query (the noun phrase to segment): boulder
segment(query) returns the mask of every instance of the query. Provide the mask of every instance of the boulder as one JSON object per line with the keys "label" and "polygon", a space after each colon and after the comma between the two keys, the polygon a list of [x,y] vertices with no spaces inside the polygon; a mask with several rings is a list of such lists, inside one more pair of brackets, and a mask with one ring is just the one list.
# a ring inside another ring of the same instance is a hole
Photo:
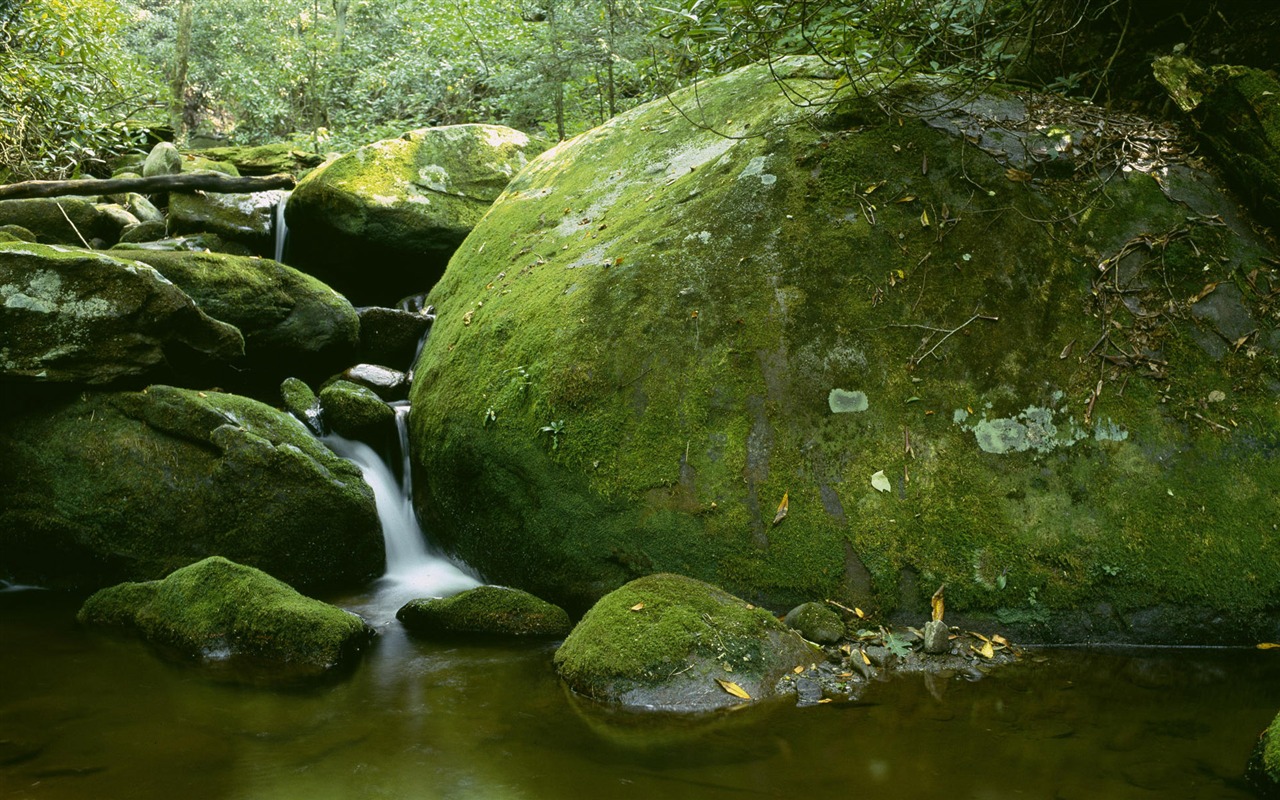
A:
{"label": "boulder", "polygon": [[152,580],[209,555],[220,555],[264,570],[299,588],[359,584],[383,572],[383,542],[372,493],[357,467],[331,453],[289,415],[256,401],[233,395],[154,386],[140,392],[82,392],[5,414],[0,426],[0,575],[28,584],[95,588],[125,580]]}
{"label": "boulder", "polygon": [[280,191],[263,191],[245,194],[235,193],[214,193],[176,192],[170,194],[168,228],[171,233],[213,233],[220,237],[244,244],[259,256],[271,256],[274,251],[274,220],[275,210],[285,193]]}
{"label": "boulder", "polygon": [[121,230],[127,220],[116,213],[115,208],[96,202],[93,198],[79,197],[37,198],[13,200],[0,200],[0,225],[18,225],[34,233],[39,243],[81,246],[87,243],[96,246],[107,246],[117,241]]}
{"label": "boulder", "polygon": [[280,389],[282,403],[284,410],[303,423],[316,435],[322,435],[323,431],[320,421],[320,403],[319,399],[306,382],[294,377],[289,377],[282,382]]}
{"label": "boulder", "polygon": [[[1280,635],[1280,558],[1273,558],[1280,509],[1279,336],[1270,299],[1280,284],[1272,251],[1209,176],[1182,162],[1168,133],[1139,154],[1124,143],[1152,131],[1148,121],[1121,116],[1097,129],[1091,110],[1053,98],[1028,98],[998,89],[969,100],[930,82],[852,82],[809,60],[785,59],[773,66],[793,93],[784,94],[765,66],[751,66],[672,96],[688,121],[666,100],[634,109],[543,154],[523,170],[463,244],[428,298],[439,316],[415,369],[410,423],[417,509],[434,538],[494,581],[526,589],[576,612],[611,589],[650,571],[689,573],[775,610],[823,597],[919,624],[933,589],[945,582],[951,624],[981,617],[996,630],[1031,641],[1253,642]],[[795,95],[826,98],[818,108],[797,107]]]}
{"label": "boulder", "polygon": [[287,201],[286,216],[290,231],[290,262],[321,278],[359,304],[386,304],[410,292],[426,290],[437,280],[451,254],[525,162],[531,146],[527,135],[504,127],[488,125],[463,125],[412,130],[400,137],[371,144],[329,162],[304,177]]}
{"label": "boulder", "polygon": [[[159,238],[138,242],[132,241],[135,237],[131,236],[127,238],[122,235],[121,242],[111,247],[110,250],[145,250],[168,251],[205,252],[223,253],[238,256],[252,256],[253,252],[247,245],[231,240],[225,240],[220,236],[210,233],[199,233],[190,235],[167,238]],[[160,233],[164,233],[163,226]]]}
{"label": "boulder", "polygon": [[36,237],[34,233],[21,225],[13,224],[0,225],[0,232],[12,236],[13,240],[31,242],[36,242]]}
{"label": "boulder", "polygon": [[409,383],[407,377],[403,372],[374,364],[361,363],[353,366],[344,371],[341,376],[344,380],[368,388],[385,401],[390,402],[403,400],[407,398]]}
{"label": "boulder", "polygon": [[241,176],[260,176],[283,173],[299,175],[320,165],[325,160],[322,156],[300,150],[288,143],[273,143],[257,146],[237,146],[215,147],[192,151],[192,155],[234,165]]}
{"label": "boulder", "polygon": [[434,317],[423,313],[375,306],[358,308],[357,312],[360,318],[360,330],[359,359],[371,363],[382,364],[398,368],[411,366],[422,338],[429,329]]}
{"label": "boulder", "polygon": [[1267,800],[1273,800],[1280,797],[1280,715],[1270,725],[1261,735],[1248,763],[1245,776],[1246,781],[1258,797]]}
{"label": "boulder", "polygon": [[838,642],[845,636],[845,625],[838,613],[820,603],[810,602],[799,605],[789,611],[784,619],[784,624],[795,630],[808,641],[820,644],[833,644]]}
{"label": "boulder", "polygon": [[162,220],[142,222],[122,229],[119,242],[110,249],[130,249],[119,246],[123,244],[134,244],[151,243],[164,238],[167,230],[166,222]]}
{"label": "boulder", "polygon": [[[778,693],[778,681],[795,668],[822,656],[767,612],[708,584],[679,575],[657,574],[637,579],[604,596],[581,620],[554,655],[557,672],[576,693],[599,700],[639,708],[678,711],[704,711],[768,698]],[[735,694],[727,682],[748,696]]]}
{"label": "boulder", "polygon": [[170,142],[159,142],[152,149],[142,165],[142,177],[150,177],[177,174],[182,171],[183,157],[176,147]]}
{"label": "boulder", "polygon": [[155,373],[168,366],[211,359],[230,360],[244,356],[244,341],[238,329],[204,314],[183,291],[147,265],[106,254],[70,248],[24,243],[0,243],[0,328],[6,332],[0,352],[0,375],[9,380],[103,384],[121,379]]}
{"label": "boulder", "polygon": [[273,386],[289,374],[320,379],[349,364],[354,355],[359,332],[359,321],[354,309],[346,299],[312,277],[273,260],[204,252],[146,250],[126,251],[129,256],[149,264],[188,294],[207,315],[239,327],[245,339],[245,366],[260,372]]}
{"label": "boulder", "polygon": [[175,570],[162,580],[120,584],[99,590],[85,601],[77,616],[80,624],[133,629],[148,641],[174,648],[189,657],[205,659],[248,658],[306,672],[321,673],[350,663],[373,637],[373,630],[354,614],[307,597],[263,571],[214,556]]}
{"label": "boulder", "polygon": [[343,380],[337,380],[322,388],[319,394],[322,417],[325,427],[344,437],[377,444],[391,436],[394,430],[395,411],[369,388]]}
{"label": "boulder", "polygon": [[561,608],[520,590],[496,586],[479,586],[448,598],[433,598],[412,600],[398,611],[397,617],[409,632],[422,635],[450,636],[459,634],[522,637],[537,636],[562,637],[569,633],[571,626],[567,613]]}

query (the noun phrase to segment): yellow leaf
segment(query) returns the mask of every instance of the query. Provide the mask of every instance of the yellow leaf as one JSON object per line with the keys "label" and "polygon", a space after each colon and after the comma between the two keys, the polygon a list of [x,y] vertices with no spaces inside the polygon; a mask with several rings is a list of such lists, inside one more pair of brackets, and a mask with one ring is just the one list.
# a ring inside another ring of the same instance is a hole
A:
{"label": "yellow leaf", "polygon": [[871,665],[871,661],[867,655],[864,650],[860,650],[859,652],[865,665],[869,666]]}
{"label": "yellow leaf", "polygon": [[843,653],[847,656],[851,656],[853,649],[851,645],[846,643],[846,644],[841,645],[840,650]]}
{"label": "yellow leaf", "polygon": [[1030,181],[1032,177],[1031,173],[1018,169],[1010,167],[1005,172],[1007,179],[1014,182],[1023,182]]}
{"label": "yellow leaf", "polygon": [[751,696],[741,687],[736,683],[717,678],[715,680],[726,693],[745,700],[752,700]]}
{"label": "yellow leaf", "polygon": [[785,492],[779,504],[772,524],[775,525],[781,521],[788,515],[789,505],[788,493]]}
{"label": "yellow leaf", "polygon": [[991,636],[991,642],[998,644],[1008,647],[1010,645],[1009,641],[1002,636],[998,634]]}
{"label": "yellow leaf", "polygon": [[827,704],[833,702],[832,698],[825,697],[819,700],[818,699],[818,704]]}
{"label": "yellow leaf", "polygon": [[865,615],[863,611],[859,608],[855,606],[854,611],[859,619],[864,619]]}
{"label": "yellow leaf", "polygon": [[944,600],[944,595],[945,583],[934,593],[931,599],[931,612],[933,621],[940,621],[943,619],[945,607]]}
{"label": "yellow leaf", "polygon": [[1269,642],[1265,643],[1260,643],[1256,645],[1257,649],[1261,650],[1280,649],[1280,643],[1272,643]]}
{"label": "yellow leaf", "polygon": [[926,228],[930,227],[930,220],[926,210],[924,210],[920,216],[920,220],[922,227]]}
{"label": "yellow leaf", "polygon": [[905,203],[913,201],[917,198],[913,195],[906,195],[894,201],[896,203]]}
{"label": "yellow leaf", "polygon": [[646,605],[641,601],[628,609],[633,612],[637,612],[643,609]]}
{"label": "yellow leaf", "polygon": [[983,634],[971,631],[969,631],[969,634],[985,642],[990,642],[991,640]]}
{"label": "yellow leaf", "polygon": [[971,645],[970,649],[987,659],[990,659],[994,657],[994,649],[990,641],[986,641],[980,649],[976,648]]}
{"label": "yellow leaf", "polygon": [[804,665],[798,665],[792,670],[796,674],[800,674],[804,672]]}

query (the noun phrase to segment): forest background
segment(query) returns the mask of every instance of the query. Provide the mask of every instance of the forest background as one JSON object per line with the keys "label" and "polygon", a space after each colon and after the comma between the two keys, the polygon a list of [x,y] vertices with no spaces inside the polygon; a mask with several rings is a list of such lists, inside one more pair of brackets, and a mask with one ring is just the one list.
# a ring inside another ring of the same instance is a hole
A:
{"label": "forest background", "polygon": [[621,111],[693,81],[753,61],[794,53],[817,54],[852,76],[874,70],[893,76],[924,72],[976,83],[996,79],[1159,115],[1174,113],[1149,74],[1152,56],[1183,51],[1210,61],[1273,67],[1280,10],[1258,11],[1256,3],[1233,0],[674,0],[657,4],[627,0],[238,0],[0,0],[0,182],[108,173],[111,157],[168,138],[194,147],[286,141],[313,153],[340,152],[417,127],[492,121],[558,140],[595,126]]}

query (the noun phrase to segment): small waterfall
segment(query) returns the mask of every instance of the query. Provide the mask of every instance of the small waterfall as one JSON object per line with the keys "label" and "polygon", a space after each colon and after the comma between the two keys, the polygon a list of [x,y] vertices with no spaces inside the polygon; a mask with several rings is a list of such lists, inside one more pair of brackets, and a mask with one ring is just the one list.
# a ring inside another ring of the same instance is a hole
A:
{"label": "small waterfall", "polygon": [[274,260],[283,264],[288,236],[288,228],[285,218],[285,207],[290,196],[290,192],[281,192],[279,200],[275,207],[274,218]]}
{"label": "small waterfall", "polygon": [[373,490],[386,548],[387,571],[377,584],[375,596],[358,610],[372,623],[389,621],[404,603],[416,598],[449,596],[482,584],[480,578],[470,569],[455,563],[429,545],[413,510],[407,422],[409,403],[394,404],[402,465],[402,478],[398,480],[389,465],[368,445],[331,433],[322,439],[334,452],[356,464]]}

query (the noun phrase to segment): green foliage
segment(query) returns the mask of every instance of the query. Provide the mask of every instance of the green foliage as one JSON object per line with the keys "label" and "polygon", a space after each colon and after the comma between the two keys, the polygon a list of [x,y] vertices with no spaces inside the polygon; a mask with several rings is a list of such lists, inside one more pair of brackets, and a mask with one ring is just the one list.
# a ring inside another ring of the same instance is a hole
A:
{"label": "green foliage", "polygon": [[107,157],[139,144],[138,126],[123,121],[154,105],[159,86],[152,76],[115,39],[124,12],[113,0],[21,0],[0,10],[0,180],[66,176],[78,170],[92,171],[104,164]]}

